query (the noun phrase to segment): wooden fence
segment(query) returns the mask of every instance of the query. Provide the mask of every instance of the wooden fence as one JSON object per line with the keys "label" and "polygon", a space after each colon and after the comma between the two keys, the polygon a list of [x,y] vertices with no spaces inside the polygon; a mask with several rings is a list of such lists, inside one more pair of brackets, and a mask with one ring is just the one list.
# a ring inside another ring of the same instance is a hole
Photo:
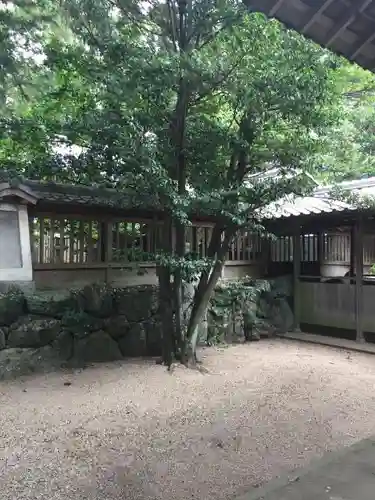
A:
{"label": "wooden fence", "polygon": [[[30,220],[31,243],[34,266],[45,267],[79,265],[83,266],[104,263],[112,264],[119,263],[132,263],[137,262],[152,263],[160,245],[161,231],[161,222],[154,220],[148,220],[98,219],[94,220],[83,217],[70,218],[63,216],[58,217],[47,214],[34,215]],[[262,241],[259,235],[245,232],[237,235],[230,246],[227,256],[228,262],[255,262],[260,260],[262,256]],[[213,230],[213,224],[195,223],[187,228],[186,235],[186,245],[187,251],[201,258],[206,257]]]}
{"label": "wooden fence", "polygon": [[[55,216],[51,214],[40,214],[30,218],[31,244],[34,265],[38,267],[69,266],[83,266],[96,264],[139,263],[152,264],[158,249],[161,236],[161,222],[156,220],[125,220],[117,218],[108,219],[77,217]],[[301,263],[325,263],[350,264],[350,233],[346,232],[322,234],[319,247],[319,238],[317,234],[301,234]],[[262,261],[267,246],[259,235],[243,232],[237,234],[230,246],[227,256],[228,263],[254,263]],[[201,258],[206,257],[214,225],[207,223],[194,223],[186,230],[186,247],[188,251]],[[291,236],[283,236],[270,241],[270,261],[277,263],[291,263],[293,259],[293,240]],[[364,265],[371,265],[375,263],[375,234],[366,234],[364,241]]]}
{"label": "wooden fence", "polygon": [[[301,281],[299,291],[300,289],[301,304],[300,319],[301,323],[318,326],[336,328],[347,330],[356,330],[355,297],[355,284],[352,283],[353,280],[348,280],[344,283],[330,283],[308,282]],[[372,283],[368,283],[363,289],[362,300],[362,324],[364,332],[370,332],[375,333],[374,311],[375,295],[375,287]]]}
{"label": "wooden fence", "polygon": [[[341,264],[350,265],[351,239],[350,232],[337,232],[335,233],[328,233],[322,234],[321,243],[321,249],[319,249],[319,238],[317,234],[309,234],[301,235],[301,262],[318,262],[320,253],[320,261],[322,264],[327,263]],[[292,236],[284,236],[271,241],[271,262],[293,262],[293,240]],[[363,263],[367,266],[372,266],[375,262],[375,234],[365,234],[364,238]]]}

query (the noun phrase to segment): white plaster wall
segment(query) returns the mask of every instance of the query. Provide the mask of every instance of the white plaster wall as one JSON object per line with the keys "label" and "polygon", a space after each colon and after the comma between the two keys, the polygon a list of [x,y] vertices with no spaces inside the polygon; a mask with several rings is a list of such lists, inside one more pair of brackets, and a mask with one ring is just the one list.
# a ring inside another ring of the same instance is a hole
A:
{"label": "white plaster wall", "polygon": [[[20,241],[21,261],[21,267],[13,268],[5,268],[7,269],[0,268],[0,282],[31,282],[33,279],[33,274],[31,252],[30,242],[29,223],[27,207],[26,205],[17,205],[2,203],[0,203],[0,211],[6,211],[4,212],[15,211],[18,213],[19,236]],[[6,245],[6,241],[1,243]],[[2,237],[0,233],[0,238]]]}
{"label": "white plaster wall", "polygon": [[344,277],[346,273],[350,271],[350,265],[342,264],[321,264],[320,268],[320,272],[322,277]]}
{"label": "white plaster wall", "polygon": [[[321,264],[320,268],[320,272],[322,277],[332,278],[337,277],[344,277],[346,273],[350,272],[350,265],[344,264],[334,263],[330,264]],[[363,274],[368,274],[370,270],[371,266],[369,265],[363,265]]]}
{"label": "white plaster wall", "polygon": [[265,267],[262,263],[240,263],[236,264],[229,262],[227,262],[224,267],[222,274],[222,279],[227,280],[231,280],[240,279],[248,277],[256,279],[264,277]]}

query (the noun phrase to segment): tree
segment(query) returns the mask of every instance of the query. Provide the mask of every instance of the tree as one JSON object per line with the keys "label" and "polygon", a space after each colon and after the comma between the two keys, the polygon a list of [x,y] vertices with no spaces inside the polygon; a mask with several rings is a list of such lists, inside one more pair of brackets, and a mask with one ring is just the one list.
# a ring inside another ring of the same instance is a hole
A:
{"label": "tree", "polygon": [[337,182],[344,180],[358,179],[362,177],[375,175],[375,138],[374,131],[375,109],[375,78],[373,74],[345,61],[336,72],[335,77],[337,88],[341,95],[340,108],[341,106],[340,118],[325,134],[321,139],[326,144],[323,153],[317,161],[323,166],[316,174],[324,181]]}
{"label": "tree", "polygon": [[[234,236],[241,230],[263,231],[260,210],[269,203],[289,193],[304,190],[304,181],[293,173],[295,168],[313,168],[320,145],[319,139],[335,117],[337,90],[333,74],[333,56],[294,33],[287,31],[278,23],[244,11],[242,4],[233,0],[169,0],[153,3],[119,0],[64,0],[61,18],[65,20],[64,31],[70,35],[63,39],[51,34],[44,40],[45,68],[53,77],[41,103],[33,103],[29,108],[32,124],[39,123],[38,133],[45,131],[46,154],[52,137],[59,133],[67,141],[83,147],[79,160],[71,159],[61,170],[65,178],[115,184],[119,190],[132,188],[157,195],[164,211],[163,237],[157,257],[161,310],[163,314],[164,361],[168,366],[177,353],[185,364],[195,363],[198,327],[221,273],[227,250]],[[212,216],[215,224],[206,260],[185,256],[185,233],[193,212]],[[183,285],[186,280],[196,280],[194,299],[186,321],[182,318]],[[264,171],[270,164],[280,167],[280,175],[266,182],[251,175]]]}

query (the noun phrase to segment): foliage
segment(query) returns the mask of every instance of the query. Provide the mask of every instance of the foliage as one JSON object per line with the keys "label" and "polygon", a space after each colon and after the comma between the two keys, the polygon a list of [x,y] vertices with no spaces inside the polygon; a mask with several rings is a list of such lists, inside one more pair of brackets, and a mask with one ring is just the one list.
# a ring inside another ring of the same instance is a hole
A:
{"label": "foliage", "polygon": [[265,322],[259,315],[259,299],[264,293],[270,291],[270,285],[269,281],[263,280],[256,280],[249,278],[243,278],[243,279],[221,283],[215,290],[210,302],[209,311],[209,322],[207,342],[211,345],[225,342],[225,335],[228,334],[228,329],[235,331],[239,324],[246,340],[250,340],[253,336],[257,327],[263,327]]}
{"label": "foliage", "polygon": [[[131,187],[146,198],[157,196],[164,210],[164,222],[157,260],[165,343],[164,360],[168,365],[178,350],[186,361],[194,359],[197,329],[220,275],[229,244],[238,230],[264,231],[259,214],[262,207],[290,193],[303,193],[309,185],[305,176],[295,175],[296,169],[315,171],[322,163],[333,164],[328,155],[335,136],[333,125],[344,122],[341,95],[345,86],[339,73],[341,64],[337,58],[296,34],[288,31],[275,21],[268,21],[262,15],[248,14],[239,1],[167,0],[160,2],[138,2],[134,0],[64,0],[57,5],[47,2],[44,17],[37,12],[39,32],[34,42],[43,53],[43,63],[31,74],[28,99],[19,94],[9,102],[2,121],[4,133],[0,145],[0,162],[7,168],[29,176],[116,187],[120,192]],[[185,233],[193,212],[210,216],[215,225],[205,261],[185,254]],[[192,280],[197,282],[193,306],[186,326],[181,319],[183,283]],[[279,174],[270,179],[259,175],[271,166],[279,168]],[[46,24],[46,19],[53,13],[59,21]],[[32,69],[34,62],[24,61],[22,66]]]}
{"label": "foliage", "polygon": [[217,307],[222,308],[234,307],[238,309],[242,310],[245,302],[255,302],[263,291],[270,291],[270,283],[265,280],[256,280],[249,278],[243,278],[239,280],[225,282],[218,287],[213,300]]}
{"label": "foliage", "polygon": [[322,139],[325,145],[323,153],[320,157],[321,168],[317,173],[322,180],[336,182],[375,175],[375,138],[374,131],[375,109],[375,78],[373,74],[349,63],[343,63],[336,73],[336,83],[342,96],[341,105],[341,118],[330,128]]}

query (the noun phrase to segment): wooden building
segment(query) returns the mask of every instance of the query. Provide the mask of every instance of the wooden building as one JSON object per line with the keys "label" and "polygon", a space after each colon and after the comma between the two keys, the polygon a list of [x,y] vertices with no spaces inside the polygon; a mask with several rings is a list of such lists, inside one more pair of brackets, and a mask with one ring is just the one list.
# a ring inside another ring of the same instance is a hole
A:
{"label": "wooden building", "polygon": [[296,328],[300,324],[344,330],[355,330],[357,340],[361,342],[375,333],[375,267],[375,205],[371,199],[375,194],[375,177],[358,181],[343,183],[341,187],[352,193],[356,192],[358,196],[357,204],[332,199],[327,188],[317,188],[312,196],[283,202],[278,208],[276,213],[272,207],[267,215],[269,229],[278,235],[271,256],[268,270],[271,275],[293,273],[294,281],[294,305]]}
{"label": "wooden building", "polygon": [[[122,286],[157,283],[156,268],[153,256],[157,252],[160,230],[163,221],[162,212],[156,201],[150,200],[148,206],[115,191],[60,184],[26,181],[18,185],[0,184],[0,285],[18,284],[45,289],[72,288],[96,282]],[[317,187],[312,196],[283,200],[264,208],[262,216],[265,224],[277,238],[263,239],[258,234],[242,233],[235,237],[228,252],[222,279],[233,279],[249,276],[255,278],[294,274],[295,328],[300,324],[356,330],[358,340],[362,341],[366,332],[375,333],[375,285],[375,278],[372,274],[375,261],[375,208],[362,208],[332,198],[328,189]],[[186,249],[205,258],[212,232],[213,220],[196,217],[187,232]],[[375,178],[345,184],[343,188],[368,196],[375,192]]]}
{"label": "wooden building", "polygon": [[[356,329],[357,340],[362,341],[365,332],[373,332],[375,316],[372,312],[375,296],[373,287],[364,285],[372,282],[371,278],[364,279],[363,272],[368,273],[373,265],[373,210],[357,210],[336,206],[326,212],[318,208],[315,212],[313,204],[307,212],[298,211],[289,220],[294,232],[294,255],[295,305],[297,320],[311,322],[323,325]],[[375,0],[244,0],[245,5],[252,11],[264,13],[267,17],[279,19],[286,27],[293,29],[322,46],[373,72],[375,71]],[[319,268],[320,277],[339,270],[340,275],[345,267],[352,277],[345,276],[345,286],[339,283],[318,281],[309,282],[305,268]],[[316,255],[314,262],[307,262],[296,257],[302,243],[298,234],[302,232],[316,239]],[[335,249],[326,261],[325,249],[330,245]]]}
{"label": "wooden building", "polygon": [[[149,200],[147,204],[138,202],[137,197],[124,195],[113,190],[97,189],[89,187],[29,181],[14,186],[4,183],[0,184],[0,282],[29,284],[41,288],[64,288],[96,282],[108,283],[119,286],[157,283],[156,267],[152,257],[157,251],[161,225],[163,221],[162,211],[155,200]],[[223,279],[234,279],[249,275],[259,277],[264,276],[267,263],[267,255],[263,250],[263,243],[259,236],[245,232],[235,238],[229,250],[223,275]],[[214,223],[206,218],[195,218],[187,231],[186,250],[205,258]]]}

